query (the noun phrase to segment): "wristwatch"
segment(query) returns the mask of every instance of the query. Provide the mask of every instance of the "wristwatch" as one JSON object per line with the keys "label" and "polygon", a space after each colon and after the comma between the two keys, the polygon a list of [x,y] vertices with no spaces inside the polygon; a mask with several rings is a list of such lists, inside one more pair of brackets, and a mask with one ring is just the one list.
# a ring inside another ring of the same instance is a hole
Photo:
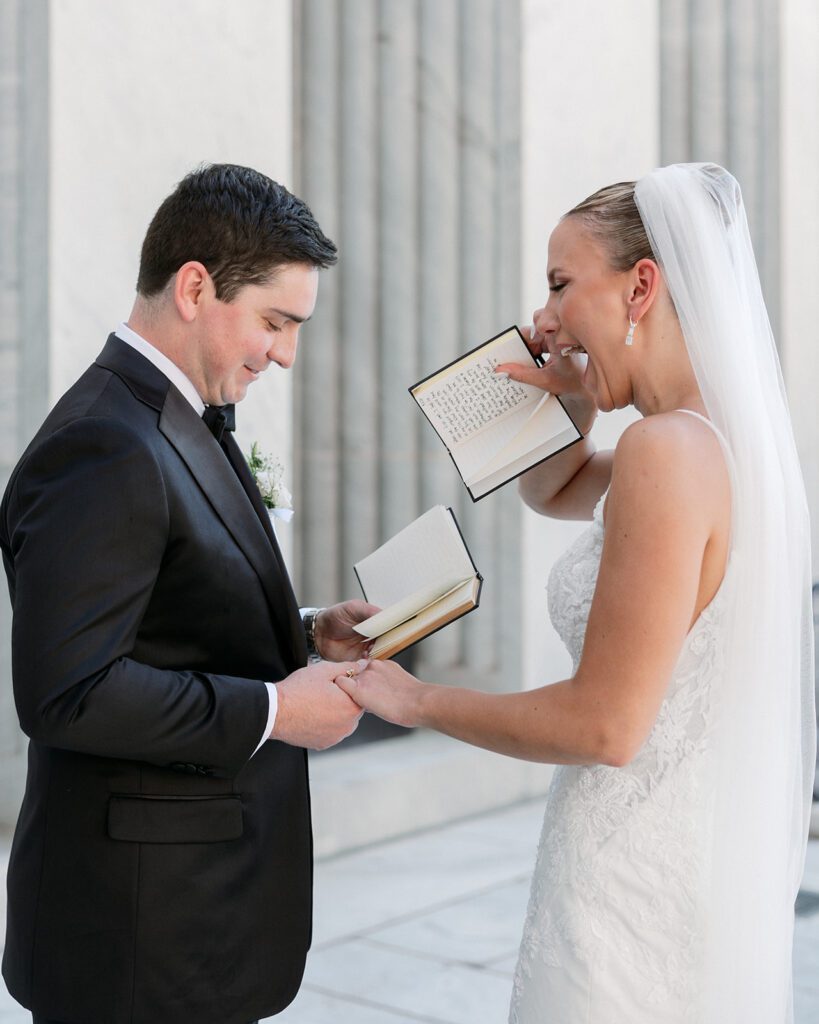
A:
{"label": "wristwatch", "polygon": [[308,661],[312,663],[322,660],[316,644],[315,631],[316,621],[319,614],[326,609],[320,607],[316,608],[311,607],[300,609],[300,613],[305,632],[308,657]]}

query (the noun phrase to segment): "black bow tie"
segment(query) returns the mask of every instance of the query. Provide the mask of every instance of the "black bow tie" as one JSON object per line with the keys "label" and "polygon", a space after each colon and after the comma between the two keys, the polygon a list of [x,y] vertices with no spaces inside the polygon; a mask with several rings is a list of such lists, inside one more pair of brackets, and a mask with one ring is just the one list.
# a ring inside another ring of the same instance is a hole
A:
{"label": "black bow tie", "polygon": [[232,403],[224,406],[206,406],[203,415],[203,420],[210,430],[217,441],[221,443],[225,430],[235,431],[235,407]]}

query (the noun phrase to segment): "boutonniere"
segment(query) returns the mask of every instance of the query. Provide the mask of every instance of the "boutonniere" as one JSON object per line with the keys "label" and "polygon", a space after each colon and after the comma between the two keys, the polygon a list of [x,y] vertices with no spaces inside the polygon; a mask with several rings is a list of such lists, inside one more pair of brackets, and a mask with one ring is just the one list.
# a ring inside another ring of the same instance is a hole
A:
{"label": "boutonniere", "polygon": [[248,466],[271,518],[278,518],[286,522],[290,521],[294,514],[291,493],[282,482],[283,468],[278,459],[263,454],[260,450],[257,442],[253,442],[250,454],[246,459]]}

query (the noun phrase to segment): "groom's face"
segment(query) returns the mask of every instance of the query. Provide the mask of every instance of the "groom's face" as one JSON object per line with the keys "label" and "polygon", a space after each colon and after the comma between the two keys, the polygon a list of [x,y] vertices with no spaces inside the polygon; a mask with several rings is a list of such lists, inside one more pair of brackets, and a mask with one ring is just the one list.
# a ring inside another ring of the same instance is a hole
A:
{"label": "groom's face", "polygon": [[198,379],[194,383],[207,404],[239,403],[245,396],[248,388],[273,362],[285,369],[291,368],[295,359],[299,328],[312,314],[316,301],[318,281],[318,269],[302,264],[279,266],[267,284],[244,286],[232,301],[226,302],[213,298],[206,305],[199,323],[196,358]]}

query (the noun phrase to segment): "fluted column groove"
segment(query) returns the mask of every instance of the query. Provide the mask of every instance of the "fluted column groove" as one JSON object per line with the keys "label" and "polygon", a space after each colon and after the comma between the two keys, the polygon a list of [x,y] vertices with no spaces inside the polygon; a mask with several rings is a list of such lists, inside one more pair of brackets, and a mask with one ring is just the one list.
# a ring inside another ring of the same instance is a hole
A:
{"label": "fluted column groove", "polygon": [[741,184],[766,299],[775,331],[779,320],[780,288],[780,65],[780,6],[777,0],[661,0],[660,14],[661,78],[661,162],[715,161],[729,168]]}
{"label": "fluted column groove", "polygon": [[[469,670],[491,685],[501,661],[510,669],[510,649],[517,646],[518,502],[512,487],[473,507],[445,453],[406,392],[409,384],[505,327],[519,315],[519,5],[490,0],[298,0],[298,188],[340,247],[340,266],[324,275],[317,314],[304,331],[303,355],[297,370],[299,530],[296,558],[299,592],[317,601],[336,600],[356,590],[351,564],[434,503],[452,504],[486,582],[481,611],[420,645],[419,658],[439,670]],[[518,685],[514,665],[503,685]]]}

